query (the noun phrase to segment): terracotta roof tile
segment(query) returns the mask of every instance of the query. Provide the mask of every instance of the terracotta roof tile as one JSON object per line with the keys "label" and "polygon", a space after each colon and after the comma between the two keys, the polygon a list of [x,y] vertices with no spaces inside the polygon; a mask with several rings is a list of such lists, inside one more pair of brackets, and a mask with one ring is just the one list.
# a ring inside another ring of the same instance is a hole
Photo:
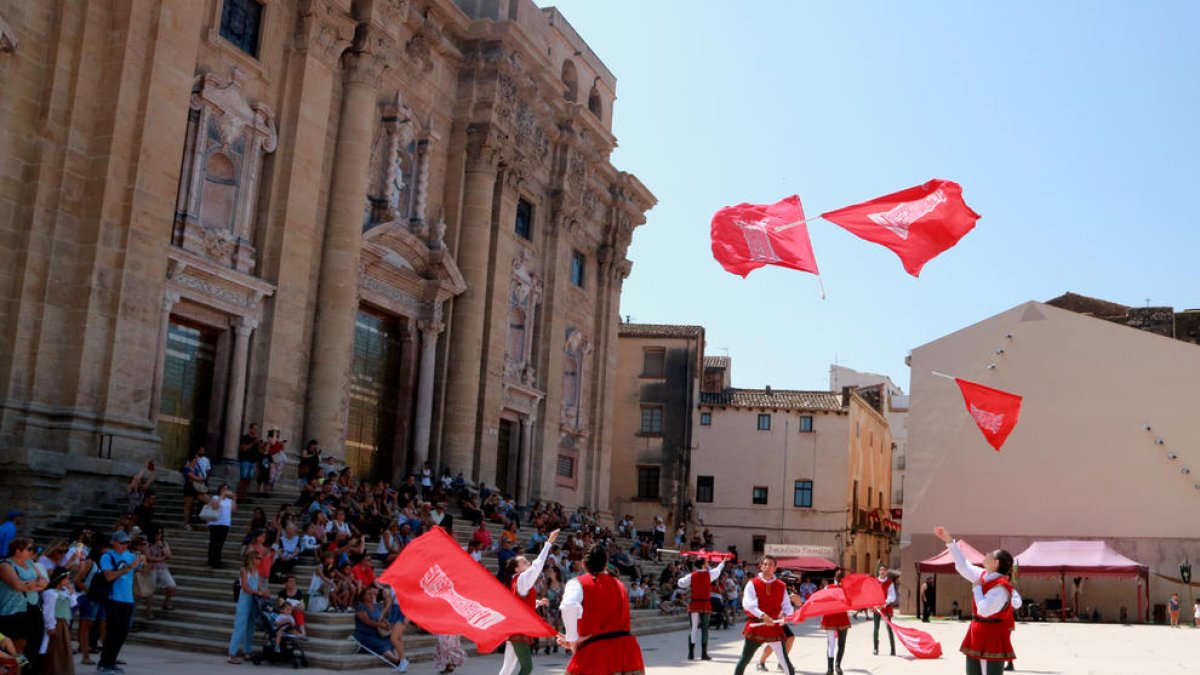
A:
{"label": "terracotta roof tile", "polygon": [[703,364],[705,368],[722,368],[729,369],[731,365],[731,357],[725,356],[705,356]]}
{"label": "terracotta roof tile", "polygon": [[842,409],[840,396],[833,392],[825,391],[783,390],[772,389],[769,394],[766,389],[730,389],[720,392],[701,392],[700,397],[700,405],[751,408],[771,408],[828,411],[837,411]]}
{"label": "terracotta roof tile", "polygon": [[695,338],[703,337],[704,331],[703,326],[686,325],[643,324],[626,323],[620,323],[618,331],[620,337]]}

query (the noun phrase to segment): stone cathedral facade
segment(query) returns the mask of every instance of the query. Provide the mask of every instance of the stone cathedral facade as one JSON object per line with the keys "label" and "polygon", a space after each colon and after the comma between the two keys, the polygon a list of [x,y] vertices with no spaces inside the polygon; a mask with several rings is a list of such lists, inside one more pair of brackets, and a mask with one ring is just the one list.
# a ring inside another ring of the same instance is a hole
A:
{"label": "stone cathedral facade", "polygon": [[109,2],[0,0],[0,490],[36,512],[54,512],[109,492],[150,457],[173,470],[201,445],[215,458],[233,458],[239,436],[252,421],[289,439],[293,457],[310,437],[365,476],[395,480],[428,462],[499,487],[525,504],[539,498],[595,507],[607,506],[619,294],[631,266],[625,252],[656,198],[635,178],[610,164],[615,78],[558,11],[526,0],[142,0]]}

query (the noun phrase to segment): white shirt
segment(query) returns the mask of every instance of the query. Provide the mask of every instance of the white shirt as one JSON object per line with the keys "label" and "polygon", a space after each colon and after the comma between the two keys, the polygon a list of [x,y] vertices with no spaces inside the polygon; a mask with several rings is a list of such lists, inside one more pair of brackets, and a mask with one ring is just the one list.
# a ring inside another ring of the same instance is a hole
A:
{"label": "white shirt", "polygon": [[207,523],[211,526],[231,526],[231,520],[234,501],[226,496],[226,498],[212,497],[217,503],[218,517],[214,520]]}
{"label": "white shirt", "polygon": [[563,622],[566,641],[573,642],[581,639],[578,630],[578,622],[583,615],[584,610],[582,606],[583,594],[582,587],[577,578],[572,578],[566,582],[560,607],[560,614]]}
{"label": "white shirt", "polygon": [[[753,580],[746,583],[743,593],[743,599],[742,603],[744,611],[757,618],[762,618],[765,614],[758,606],[758,600]],[[781,617],[790,615],[795,610],[786,591],[783,595]],[[773,577],[769,580],[760,573],[758,577],[765,582],[777,581],[777,577]]]}
{"label": "white shirt", "polygon": [[211,463],[207,456],[201,456],[196,458],[196,467],[199,471],[202,480],[206,480],[211,470]]}
{"label": "white shirt", "polygon": [[[986,594],[982,591],[981,580],[990,581],[1003,575],[996,573],[988,573],[982,568],[969,563],[959,548],[956,540],[947,544],[947,548],[954,559],[956,570],[959,574],[972,583],[972,591],[975,604],[975,615],[982,617],[989,617],[1001,611],[1010,598],[1007,590],[1001,585],[993,586]],[[1023,603],[1019,594],[1014,589],[1011,599],[1013,610],[1021,607]]]}
{"label": "white shirt", "polygon": [[[723,559],[722,561],[716,568],[712,568],[708,570],[710,577],[710,582],[714,582],[719,578],[724,566],[725,562]],[[689,573],[678,580],[677,584],[680,588],[689,589],[691,584],[692,573]]]}
{"label": "white shirt", "polygon": [[545,544],[538,556],[528,569],[521,573],[517,578],[517,591],[519,595],[523,596],[527,595],[534,585],[540,575],[548,555],[550,547]]}
{"label": "white shirt", "polygon": [[[889,606],[897,604],[898,600],[896,590],[896,585],[894,582],[887,586],[887,591],[884,606]],[[888,581],[888,576],[881,577],[883,578],[877,577],[877,579],[881,585]]]}

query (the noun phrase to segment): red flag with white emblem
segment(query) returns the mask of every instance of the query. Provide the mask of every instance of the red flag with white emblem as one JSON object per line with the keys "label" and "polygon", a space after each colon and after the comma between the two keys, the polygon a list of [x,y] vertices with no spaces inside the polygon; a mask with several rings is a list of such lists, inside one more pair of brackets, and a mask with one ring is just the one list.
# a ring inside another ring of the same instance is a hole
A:
{"label": "red flag with white emblem", "polygon": [[974,227],[980,216],[967,206],[963,199],[961,186],[953,181],[934,179],[924,184],[865,202],[824,213],[822,217],[848,230],[862,239],[883,245],[897,254],[907,272],[916,277],[928,261],[953,246]]}
{"label": "red flag with white emblem", "polygon": [[1021,396],[995,389],[959,378],[953,378],[960,388],[967,410],[991,446],[998,452],[1018,421],[1022,400]]}
{"label": "red flag with white emblem", "polygon": [[722,208],[715,213],[711,222],[712,253],[715,259],[728,271],[745,277],[752,271],[766,265],[774,265],[819,274],[809,238],[802,206],[798,195],[793,195],[772,204],[753,204],[745,203]]}
{"label": "red flag with white emblem", "polygon": [[462,635],[475,642],[481,652],[490,652],[514,635],[537,637],[554,637],[558,633],[487,570],[474,560],[439,526],[412,541],[378,580],[392,586],[403,614],[430,633]]}

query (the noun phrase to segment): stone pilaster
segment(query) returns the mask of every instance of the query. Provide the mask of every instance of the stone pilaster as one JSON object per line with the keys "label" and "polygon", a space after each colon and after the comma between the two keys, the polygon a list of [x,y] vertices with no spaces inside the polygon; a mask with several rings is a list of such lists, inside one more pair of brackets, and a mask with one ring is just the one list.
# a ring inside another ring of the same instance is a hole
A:
{"label": "stone pilaster", "polygon": [[486,347],[484,334],[489,282],[488,275],[493,233],[492,214],[497,176],[497,157],[485,139],[476,137],[468,143],[461,222],[459,231],[457,263],[467,285],[467,291],[453,301],[453,317],[449,353],[459,367],[449,369],[448,404],[444,410],[445,428],[442,456],[443,465],[470,475],[471,480],[479,480],[479,461],[475,449],[481,441],[482,430],[479,420],[481,389],[480,365]]}
{"label": "stone pilaster", "polygon": [[359,260],[362,238],[362,215],[368,189],[368,173],[377,97],[382,73],[386,65],[383,55],[366,52],[353,52],[344,55],[345,81],[320,271],[315,338],[310,362],[309,401],[307,409],[308,436],[315,438],[334,455],[343,456],[355,323],[358,307]]}
{"label": "stone pilaster", "polygon": [[259,324],[257,320],[243,317],[235,321],[233,326],[234,342],[232,358],[230,366],[229,385],[226,398],[226,414],[222,458],[236,461],[245,405],[246,380],[248,363],[250,336]]}
{"label": "stone pilaster", "polygon": [[519,471],[517,481],[517,503],[521,506],[529,506],[532,477],[533,434],[535,419],[534,414],[522,418],[520,422],[521,428]]}
{"label": "stone pilaster", "polygon": [[412,466],[419,470],[429,457],[430,434],[432,418],[436,358],[439,334],[444,330],[444,324],[436,321],[422,321],[417,324],[421,335],[421,347],[418,377],[416,409],[414,424],[413,447],[414,454]]}
{"label": "stone pilaster", "polygon": [[161,402],[163,375],[165,366],[166,348],[171,314],[175,306],[182,298],[179,292],[168,290],[164,292],[159,329],[159,335],[158,348],[156,356],[152,390],[148,414],[150,421],[157,422]]}

